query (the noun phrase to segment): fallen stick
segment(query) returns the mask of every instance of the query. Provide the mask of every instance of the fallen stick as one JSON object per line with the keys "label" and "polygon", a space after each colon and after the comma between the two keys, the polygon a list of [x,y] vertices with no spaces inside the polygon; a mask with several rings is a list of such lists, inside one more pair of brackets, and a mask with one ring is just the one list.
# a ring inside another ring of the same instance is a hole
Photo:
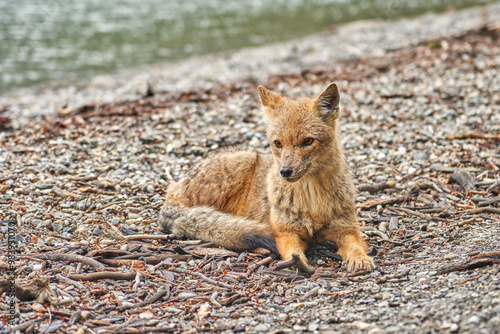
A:
{"label": "fallen stick", "polygon": [[81,274],[74,274],[68,275],[68,279],[83,281],[94,281],[103,279],[124,280],[134,280],[136,276],[136,271],[125,272],[103,271],[98,272]]}
{"label": "fallen stick", "polygon": [[263,265],[265,266],[269,264],[273,261],[272,257],[267,257],[249,266],[248,269],[249,271],[253,271]]}
{"label": "fallen stick", "polygon": [[315,287],[303,295],[298,299],[301,301],[305,301],[317,295],[319,291],[320,287],[321,286],[317,286]]}
{"label": "fallen stick", "polygon": [[409,268],[408,270],[403,271],[403,272],[392,275],[388,275],[380,277],[376,282],[379,284],[387,282],[388,280],[397,279],[407,276],[410,272]]}
{"label": "fallen stick", "polygon": [[274,269],[275,270],[280,270],[285,268],[294,267],[298,269],[298,270],[302,272],[310,275],[314,274],[315,270],[314,268],[308,265],[305,261],[301,259],[299,255],[295,254],[293,254],[291,258],[285,261],[282,261],[278,263]]}
{"label": "fallen stick", "polygon": [[61,254],[47,253],[45,254],[29,254],[28,257],[36,258],[44,260],[60,261],[75,262],[79,262],[84,263],[98,269],[106,268],[103,264],[91,258],[75,254]]}
{"label": "fallen stick", "polygon": [[454,258],[457,256],[447,255],[446,256],[437,258],[417,259],[409,259],[405,260],[388,262],[384,262],[379,264],[381,266],[388,266],[404,264],[425,262],[436,261],[449,260]]}
{"label": "fallen stick", "polygon": [[81,195],[66,191],[63,190],[57,187],[53,187],[51,190],[57,195],[61,196],[62,197],[69,197],[77,199],[83,198],[83,196]]}
{"label": "fallen stick", "polygon": [[170,292],[170,289],[165,287],[160,287],[160,288],[157,293],[150,298],[146,299],[145,301],[130,305],[122,305],[116,309],[120,312],[133,308],[140,308],[150,304],[154,303],[162,298]]}
{"label": "fallen stick", "polygon": [[186,288],[185,287],[179,284],[156,276],[148,273],[144,271],[140,271],[138,270],[140,273],[146,276],[148,276],[152,278],[154,278],[161,281],[178,286],[182,288]]}
{"label": "fallen stick", "polygon": [[495,203],[500,202],[500,197],[493,197],[495,198],[486,199],[488,200],[481,201],[477,204],[479,207],[483,207],[491,205]]}
{"label": "fallen stick", "polygon": [[405,200],[405,196],[401,196],[399,197],[395,197],[379,199],[373,199],[362,203],[358,203],[356,207],[359,209],[368,209],[374,207],[378,205],[382,205],[393,204],[397,203],[402,202]]}
{"label": "fallen stick", "polygon": [[389,206],[388,208],[395,211],[401,211],[418,217],[427,220],[441,221],[444,222],[448,220],[441,218],[437,217],[433,217],[416,211],[405,208],[399,207]]}
{"label": "fallen stick", "polygon": [[500,251],[495,253],[491,253],[481,254],[475,256],[471,258],[464,264],[450,266],[442,269],[438,271],[435,275],[441,275],[450,273],[456,271],[462,271],[474,269],[492,265],[495,264],[500,264]]}
{"label": "fallen stick", "polygon": [[393,181],[383,181],[376,184],[361,184],[356,187],[358,192],[367,191],[371,194],[373,194],[381,191],[388,188],[393,188],[397,182]]}
{"label": "fallen stick", "polygon": [[180,268],[169,268],[170,271],[179,273],[195,275],[197,276],[204,281],[211,284],[220,286],[226,288],[231,289],[234,287],[233,286],[223,282],[216,281],[207,277],[201,273],[197,272],[191,272],[191,271]]}
{"label": "fallen stick", "polygon": [[464,139],[489,139],[500,140],[500,134],[490,134],[474,132],[466,132],[461,134],[451,135],[446,137],[447,140]]}
{"label": "fallen stick", "polygon": [[363,291],[363,288],[361,287],[356,289],[343,291],[331,292],[326,292],[322,294],[324,295],[329,295],[334,296],[345,295],[349,294]]}
{"label": "fallen stick", "polygon": [[135,235],[131,235],[123,236],[123,239],[128,241],[133,240],[170,240],[174,237],[173,236],[172,234],[162,235],[157,235],[141,234],[137,234]]}
{"label": "fallen stick", "polygon": [[463,211],[456,212],[456,214],[461,214],[470,215],[484,213],[493,213],[500,214],[500,208],[496,208],[489,206],[487,207],[485,207],[474,209]]}
{"label": "fallen stick", "polygon": [[80,290],[88,291],[87,287],[81,283],[64,276],[60,274],[57,274],[56,277],[58,280],[72,285],[76,287]]}

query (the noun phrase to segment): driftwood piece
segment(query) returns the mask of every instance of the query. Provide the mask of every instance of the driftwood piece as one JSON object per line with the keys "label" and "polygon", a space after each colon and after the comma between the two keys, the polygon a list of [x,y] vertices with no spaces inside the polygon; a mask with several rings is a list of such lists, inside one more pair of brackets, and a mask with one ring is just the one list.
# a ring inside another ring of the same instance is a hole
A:
{"label": "driftwood piece", "polygon": [[489,253],[481,254],[471,257],[466,263],[458,265],[454,265],[446,267],[438,271],[435,275],[441,275],[450,273],[456,271],[462,271],[474,269],[492,265],[495,264],[500,264],[500,252],[495,252],[493,253]]}
{"label": "driftwood piece", "polygon": [[412,210],[406,208],[389,206],[388,208],[395,211],[399,211],[404,212],[408,214],[413,215],[426,220],[431,221],[429,220],[440,221],[445,221],[447,220],[442,218],[429,216],[428,215]]}
{"label": "driftwood piece", "polygon": [[486,206],[488,207],[482,207],[480,208],[457,212],[457,214],[473,215],[477,214],[486,213],[491,213],[500,214],[500,208],[496,208],[491,206]]}
{"label": "driftwood piece", "polygon": [[402,202],[405,200],[405,196],[400,196],[398,197],[384,198],[368,200],[368,201],[362,203],[358,203],[356,207],[359,209],[363,209],[361,210],[368,209],[374,207],[378,205],[382,205],[393,204],[397,203]]}
{"label": "driftwood piece", "polygon": [[403,272],[392,275],[388,275],[380,277],[377,281],[378,284],[384,283],[389,281],[389,282],[396,279],[401,279],[401,278],[409,275],[410,271],[409,268],[408,270],[404,270]]}
{"label": "driftwood piece", "polygon": [[123,272],[105,271],[101,271],[99,272],[88,273],[82,274],[74,274],[68,275],[68,279],[83,281],[94,281],[103,279],[124,280],[134,280],[136,276],[136,271]]}
{"label": "driftwood piece", "polygon": [[366,191],[372,194],[376,193],[388,188],[392,188],[396,185],[396,181],[384,181],[374,184],[360,184],[356,187],[358,192]]}
{"label": "driftwood piece", "polygon": [[171,268],[170,271],[171,271],[184,274],[191,274],[197,276],[204,281],[211,284],[220,286],[226,288],[231,289],[234,287],[233,286],[223,282],[216,281],[207,277],[201,273],[199,272],[194,272],[180,268]]}
{"label": "driftwood piece", "polygon": [[98,269],[106,268],[103,264],[91,258],[79,255],[73,254],[63,254],[47,253],[44,254],[29,254],[28,258],[29,257],[36,258],[44,260],[61,261],[74,262],[79,262],[84,263]]}
{"label": "driftwood piece", "polygon": [[267,257],[249,266],[248,269],[250,272],[255,270],[261,266],[266,266],[270,264],[273,260],[273,258],[271,257]]}
{"label": "driftwood piece", "polygon": [[135,234],[137,235],[131,235],[123,236],[123,239],[127,241],[136,240],[163,240],[167,241],[172,239],[173,235],[172,234],[160,235],[140,234]]}
{"label": "driftwood piece", "polygon": [[350,290],[341,291],[331,292],[326,292],[322,294],[326,295],[335,296],[345,295],[349,294],[363,291],[363,290],[362,286],[361,288],[358,288]]}
{"label": "driftwood piece", "polygon": [[301,259],[299,255],[295,254],[293,254],[291,258],[287,260],[279,262],[274,269],[275,270],[279,270],[287,268],[294,267],[301,271],[302,272],[310,275],[314,274],[315,270],[314,268],[310,266]]}
{"label": "driftwood piece", "polygon": [[63,197],[70,197],[76,199],[84,198],[83,197],[83,195],[81,195],[66,191],[61,189],[57,187],[53,187],[52,190],[56,195]]}
{"label": "driftwood piece", "polygon": [[150,304],[154,303],[162,298],[166,295],[170,293],[170,288],[171,287],[167,286],[165,287],[161,287],[156,294],[142,302],[137,303],[132,305],[122,305],[116,309],[120,312],[133,308],[140,308]]}
{"label": "driftwood piece", "polygon": [[60,274],[57,274],[56,277],[58,280],[72,285],[79,289],[80,290],[84,291],[89,290],[81,283],[64,276]]}
{"label": "driftwood piece", "polygon": [[490,134],[475,132],[467,132],[458,134],[454,135],[451,135],[446,137],[447,140],[464,139],[487,139],[500,140],[500,134]]}

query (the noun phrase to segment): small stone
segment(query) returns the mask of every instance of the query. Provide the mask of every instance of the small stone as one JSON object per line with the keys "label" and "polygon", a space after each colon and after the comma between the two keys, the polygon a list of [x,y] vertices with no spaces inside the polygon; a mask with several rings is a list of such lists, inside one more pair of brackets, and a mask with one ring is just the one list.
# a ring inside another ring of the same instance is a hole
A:
{"label": "small stone", "polygon": [[424,153],[417,153],[413,155],[413,159],[416,161],[428,160],[430,158]]}
{"label": "small stone", "polygon": [[269,329],[269,325],[265,324],[259,324],[253,328],[257,332],[267,332]]}
{"label": "small stone", "polygon": [[480,318],[478,316],[474,315],[470,316],[466,321],[467,324],[474,324],[480,322]]}

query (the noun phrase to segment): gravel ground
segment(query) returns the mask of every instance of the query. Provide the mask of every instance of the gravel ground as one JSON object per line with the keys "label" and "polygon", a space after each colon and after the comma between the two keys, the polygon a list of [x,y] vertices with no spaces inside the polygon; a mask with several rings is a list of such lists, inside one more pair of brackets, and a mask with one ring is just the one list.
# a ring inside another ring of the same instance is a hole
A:
{"label": "gravel ground", "polygon": [[[79,333],[201,332],[429,333],[499,333],[500,323],[500,184],[500,76],[500,29],[493,24],[452,36],[430,39],[402,47],[332,63],[300,60],[296,68],[271,69],[263,84],[285,96],[317,95],[329,82],[336,81],[342,92],[344,112],[342,120],[343,144],[358,187],[358,214],[378,268],[374,272],[349,275],[325,245],[309,250],[309,258],[317,270],[310,278],[290,270],[272,270],[278,260],[261,250],[238,254],[197,241],[172,239],[159,231],[156,220],[166,186],[209,153],[227,147],[242,147],[268,152],[256,91],[257,82],[252,78],[227,85],[199,82],[201,89],[183,91],[180,87],[125,102],[92,104],[62,109],[53,116],[40,118],[21,127],[0,132],[0,234],[0,266],[4,279],[13,264],[21,288],[35,287],[39,300],[17,302],[15,328],[0,324],[0,331]],[[9,225],[14,227],[19,253],[14,263],[8,260]],[[0,314],[6,317],[10,310],[5,294],[0,301]],[[474,10],[442,16],[464,15],[472,22]],[[325,35],[311,38],[335,38]],[[0,292],[6,283],[0,280]]]}

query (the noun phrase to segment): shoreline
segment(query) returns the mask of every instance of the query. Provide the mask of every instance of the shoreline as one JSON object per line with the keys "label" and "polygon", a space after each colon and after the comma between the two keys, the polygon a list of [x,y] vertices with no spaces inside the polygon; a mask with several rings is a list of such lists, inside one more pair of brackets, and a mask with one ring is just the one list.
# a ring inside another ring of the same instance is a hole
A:
{"label": "shoreline", "polygon": [[135,100],[145,95],[149,83],[157,94],[197,90],[205,90],[222,85],[227,86],[241,81],[264,82],[272,76],[287,73],[299,73],[306,69],[313,69],[317,66],[354,59],[383,56],[387,50],[397,49],[424,41],[458,35],[492,22],[494,17],[500,17],[500,3],[493,3],[488,5],[439,14],[429,13],[413,18],[390,21],[373,20],[369,21],[358,21],[334,27],[329,30],[291,41],[191,58],[179,62],[156,65],[146,65],[116,74],[96,76],[92,79],[72,84],[49,84],[32,88],[23,88],[0,96],[0,108],[5,116],[11,118],[13,127],[17,128],[40,116],[51,115],[64,108],[72,110],[87,104],[97,104],[127,100]]}

